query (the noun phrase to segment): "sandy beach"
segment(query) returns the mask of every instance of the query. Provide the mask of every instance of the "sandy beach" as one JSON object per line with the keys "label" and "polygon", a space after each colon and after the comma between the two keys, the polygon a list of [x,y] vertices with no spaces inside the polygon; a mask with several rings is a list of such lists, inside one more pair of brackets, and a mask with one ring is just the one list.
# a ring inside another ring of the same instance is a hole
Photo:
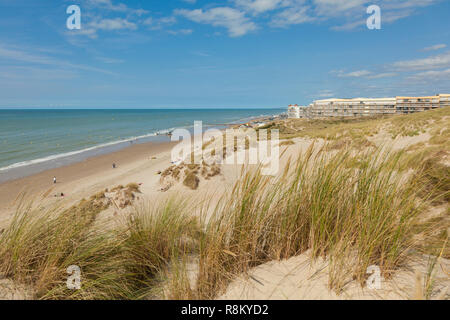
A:
{"label": "sandy beach", "polygon": [[[21,195],[25,195],[26,199],[37,200],[44,198],[53,199],[55,195],[64,194],[67,201],[76,201],[91,195],[99,190],[110,187],[115,184],[125,184],[131,182],[140,182],[158,179],[156,172],[165,168],[170,165],[170,151],[174,143],[168,142],[151,142],[133,145],[119,151],[90,158],[81,162],[66,166],[48,170],[23,178],[0,184],[0,223],[9,217],[20,200]],[[57,177],[57,183],[53,184],[53,177]],[[111,168],[113,163],[117,165],[116,169]]]}

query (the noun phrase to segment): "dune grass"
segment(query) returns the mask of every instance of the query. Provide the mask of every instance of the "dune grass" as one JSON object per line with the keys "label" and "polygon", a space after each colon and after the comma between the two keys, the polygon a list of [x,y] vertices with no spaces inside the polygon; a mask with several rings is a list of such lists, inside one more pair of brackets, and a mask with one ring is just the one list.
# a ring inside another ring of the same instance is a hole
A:
{"label": "dune grass", "polygon": [[161,205],[138,208],[128,221],[128,229],[122,250],[125,268],[127,271],[129,280],[134,284],[132,290],[134,298],[156,298],[161,296],[160,290],[162,283],[161,279],[169,266],[185,256],[196,251],[196,239],[201,231],[197,219],[189,215],[186,210],[189,206],[182,200],[169,199]]}
{"label": "dune grass", "polygon": [[[195,250],[195,244],[190,238],[199,232],[197,220],[182,212],[186,207],[181,201],[169,200],[161,205],[147,208],[136,208],[123,227],[113,231],[102,225],[92,226],[97,214],[105,208],[92,205],[88,211],[84,201],[68,210],[61,210],[57,208],[41,210],[33,210],[31,205],[20,208],[11,224],[0,236],[0,274],[28,287],[33,291],[36,299],[136,299],[153,297],[160,286],[160,274],[169,266],[171,259]],[[73,291],[67,288],[66,281],[68,277],[67,268],[73,265],[79,266],[82,271],[82,289]]]}
{"label": "dune grass", "polygon": [[[225,195],[214,208],[205,207],[204,211],[213,211],[211,218],[201,223],[189,214],[192,210],[188,202],[168,200],[156,206],[138,207],[119,230],[92,228],[93,216],[88,214],[78,215],[69,211],[59,214],[55,211],[47,211],[43,214],[33,214],[28,210],[21,211],[7,230],[1,235],[0,256],[0,272],[15,281],[32,286],[38,299],[147,299],[167,297],[174,299],[210,299],[218,297],[235,277],[265,262],[289,258],[310,250],[312,257],[325,257],[331,261],[329,287],[340,293],[349,276],[364,285],[367,267],[377,264],[387,279],[405,262],[411,249],[416,247],[413,236],[417,229],[417,215],[423,208],[418,196],[422,189],[414,174],[407,178],[399,173],[401,155],[381,152],[360,154],[357,168],[348,151],[340,151],[332,155],[326,152],[316,152],[312,146],[307,153],[290,163],[279,178],[261,176],[259,170],[242,172],[242,177],[229,195]],[[65,286],[66,270],[69,265],[79,265],[82,270],[82,290],[70,291]],[[194,283],[188,279],[186,268],[193,256],[197,257],[197,275]]]}
{"label": "dune grass", "polygon": [[[10,225],[0,236],[0,273],[16,281],[32,286],[37,297],[42,296],[58,283],[66,269],[76,261],[79,248],[90,238],[90,229],[94,222],[98,213],[107,208],[109,204],[94,197],[90,201],[83,200],[77,205],[65,210],[54,208],[44,210],[32,209],[32,205],[20,206]],[[89,245],[89,250],[95,251],[95,246]]]}
{"label": "dune grass", "polygon": [[[411,239],[415,218],[421,206],[416,201],[417,186],[396,174],[400,158],[383,153],[363,155],[362,164],[357,170],[345,164],[352,159],[346,151],[330,157],[323,153],[314,154],[311,148],[306,155],[293,163],[295,169],[286,171],[279,180],[263,177],[258,172],[246,174],[236,186],[231,196],[217,206],[213,218],[208,225],[200,246],[199,276],[197,286],[198,299],[212,298],[221,293],[235,276],[265,262],[292,257],[311,249],[314,257],[327,257],[334,263],[343,265],[342,260],[357,261],[340,272],[345,275],[350,274],[363,284],[368,266],[377,265],[382,269],[384,276],[388,277],[403,263],[408,251],[413,245]],[[330,287],[338,291],[343,287],[343,276],[330,280]]]}

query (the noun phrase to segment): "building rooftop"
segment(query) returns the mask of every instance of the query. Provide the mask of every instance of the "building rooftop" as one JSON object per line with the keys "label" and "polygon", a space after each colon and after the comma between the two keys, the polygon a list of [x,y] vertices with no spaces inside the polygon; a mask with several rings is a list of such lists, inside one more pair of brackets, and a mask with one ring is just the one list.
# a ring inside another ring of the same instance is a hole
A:
{"label": "building rooftop", "polygon": [[426,99],[437,98],[441,96],[446,96],[444,97],[450,96],[450,94],[437,94],[439,95],[431,96],[399,96],[395,97],[373,98],[366,98],[362,97],[356,98],[333,98],[316,100],[313,102],[349,102],[354,101],[352,102],[364,100],[365,101],[394,101],[397,99]]}
{"label": "building rooftop", "polygon": [[359,101],[363,100],[368,101],[380,101],[393,100],[393,101],[397,98],[351,98],[345,99],[337,98],[334,98],[330,99],[314,100],[317,102],[333,102],[344,101],[342,102],[351,101]]}

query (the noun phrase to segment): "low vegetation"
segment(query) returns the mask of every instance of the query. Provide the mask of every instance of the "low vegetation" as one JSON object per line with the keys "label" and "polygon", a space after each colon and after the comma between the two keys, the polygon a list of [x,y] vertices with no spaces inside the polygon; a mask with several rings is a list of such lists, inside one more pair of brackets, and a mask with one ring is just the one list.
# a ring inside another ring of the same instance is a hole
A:
{"label": "low vegetation", "polygon": [[184,162],[178,165],[173,165],[168,168],[164,171],[161,174],[160,182],[162,186],[162,191],[167,191],[177,183],[180,182],[186,187],[192,190],[197,190],[201,182],[200,177],[206,180],[208,180],[216,176],[221,174],[221,169],[219,165],[215,164],[210,165],[204,162],[200,165],[201,164],[185,164]]}
{"label": "low vegetation", "polygon": [[[46,210],[32,209],[31,205],[19,208],[13,220],[0,236],[0,274],[15,281],[31,286],[38,297],[46,295],[59,282],[64,278],[67,267],[80,261],[84,261],[89,257],[98,255],[96,242],[100,239],[92,234],[91,228],[98,214],[109,206],[109,202],[93,197],[90,201],[82,200],[79,204],[61,212],[60,208],[54,208]],[[83,246],[85,250],[80,250]]]}
{"label": "low vegetation", "polygon": [[190,172],[188,173],[187,173],[186,177],[183,182],[183,186],[184,185],[193,190],[195,190],[198,188],[200,180],[199,179],[194,172]]}
{"label": "low vegetation", "polygon": [[[126,222],[125,227],[118,230],[110,230],[103,226],[93,227],[93,219],[100,210],[86,211],[78,211],[77,207],[61,212],[56,208],[49,210],[31,210],[31,206],[21,208],[10,226],[0,237],[0,274],[32,289],[36,299],[134,299],[151,298],[158,294],[164,269],[168,268],[171,260],[197,250],[193,238],[198,238],[199,228],[197,220],[181,212],[187,207],[180,201],[170,200],[159,206],[137,208]],[[73,265],[80,267],[82,271],[82,290],[69,290],[66,285],[67,268]]]}
{"label": "low vegetation", "polygon": [[[425,132],[431,128],[435,131],[432,135],[441,135],[440,139],[444,141],[449,134],[448,124],[450,120],[450,112],[449,108],[442,108],[428,112],[423,112],[405,115],[368,117],[358,118],[349,118],[317,119],[313,120],[307,119],[291,119],[272,122],[258,129],[278,129],[280,133],[280,139],[290,139],[298,137],[306,137],[315,139],[338,140],[346,138],[354,140],[360,138],[372,137],[384,131],[388,133],[393,138],[405,136],[414,136]],[[448,146],[449,140],[446,140]]]}
{"label": "low vegetation", "polygon": [[363,283],[367,267],[374,264],[381,267],[387,278],[405,261],[409,249],[414,246],[412,235],[415,220],[422,204],[416,202],[416,192],[421,188],[412,179],[406,183],[397,172],[400,158],[380,153],[375,155],[368,153],[363,156],[362,165],[356,170],[347,165],[351,158],[348,153],[342,152],[327,160],[323,153],[313,157],[311,149],[308,154],[294,162],[295,169],[286,171],[278,181],[273,181],[257,173],[247,173],[240,183],[236,185],[232,196],[217,207],[213,218],[209,223],[201,243],[199,275],[197,286],[199,298],[212,298],[225,289],[233,276],[247,271],[253,267],[269,261],[290,258],[311,249],[315,257],[328,257],[337,272],[330,276],[330,287],[339,291],[349,275]]}

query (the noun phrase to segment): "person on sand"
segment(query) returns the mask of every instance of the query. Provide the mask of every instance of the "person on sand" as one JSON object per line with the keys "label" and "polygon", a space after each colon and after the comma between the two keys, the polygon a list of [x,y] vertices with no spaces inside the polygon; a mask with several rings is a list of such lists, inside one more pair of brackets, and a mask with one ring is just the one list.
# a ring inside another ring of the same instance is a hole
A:
{"label": "person on sand", "polygon": [[116,168],[116,164],[114,162],[112,165],[113,170],[114,169]]}
{"label": "person on sand", "polygon": [[56,184],[57,182],[56,177],[53,177],[53,183]]}

